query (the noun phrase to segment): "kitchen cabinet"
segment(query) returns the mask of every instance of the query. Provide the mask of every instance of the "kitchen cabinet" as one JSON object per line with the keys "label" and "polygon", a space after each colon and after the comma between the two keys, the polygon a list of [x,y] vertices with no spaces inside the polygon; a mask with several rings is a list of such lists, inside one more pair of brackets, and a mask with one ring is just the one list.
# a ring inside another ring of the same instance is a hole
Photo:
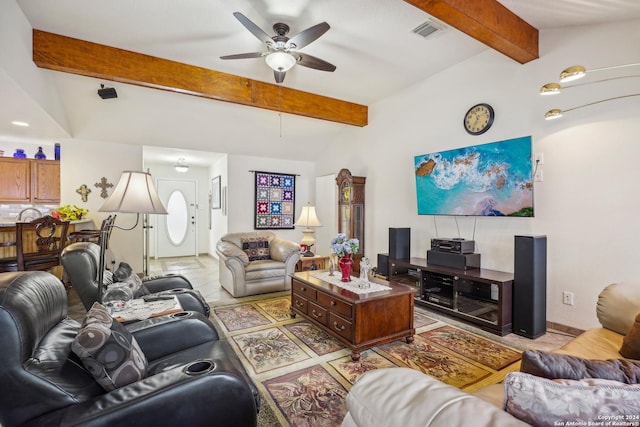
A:
{"label": "kitchen cabinet", "polygon": [[28,204],[60,203],[60,161],[44,160],[22,159],[3,157],[0,160],[0,203]]}
{"label": "kitchen cabinet", "polygon": [[60,203],[60,166],[59,161],[35,160],[32,163],[32,189],[33,203]]}

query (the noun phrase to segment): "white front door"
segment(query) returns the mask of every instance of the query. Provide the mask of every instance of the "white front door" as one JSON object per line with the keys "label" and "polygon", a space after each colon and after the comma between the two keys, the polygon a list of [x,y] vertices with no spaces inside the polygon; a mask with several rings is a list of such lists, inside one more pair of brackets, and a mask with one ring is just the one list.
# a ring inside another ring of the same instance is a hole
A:
{"label": "white front door", "polygon": [[157,179],[157,187],[159,196],[168,211],[168,215],[157,215],[156,239],[157,245],[156,257],[168,257],[191,256],[197,255],[197,180],[179,180]]}

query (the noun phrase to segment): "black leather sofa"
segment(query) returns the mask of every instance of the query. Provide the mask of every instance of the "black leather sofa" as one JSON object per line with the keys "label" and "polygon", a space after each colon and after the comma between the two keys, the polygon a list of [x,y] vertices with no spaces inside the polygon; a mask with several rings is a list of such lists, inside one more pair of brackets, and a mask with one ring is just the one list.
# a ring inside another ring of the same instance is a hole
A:
{"label": "black leather sofa", "polygon": [[26,426],[137,426],[255,426],[259,407],[259,394],[227,342],[220,339],[210,320],[196,312],[184,312],[140,321],[124,326],[134,336],[148,361],[147,375],[141,380],[107,392],[98,384],[71,350],[71,345],[80,328],[79,323],[67,317],[67,297],[64,285],[53,274],[34,272],[0,273],[0,423],[3,427]]}
{"label": "black leather sofa", "polygon": [[[66,276],[79,296],[87,311],[98,298],[98,274],[100,250],[100,246],[91,242],[77,242],[69,245],[62,250],[61,260]],[[152,294],[171,294],[176,295],[184,310],[201,312],[207,318],[210,313],[210,308],[199,292],[193,289],[188,279],[181,275],[175,274],[166,274],[142,278],[142,286],[135,298]],[[104,275],[105,286],[113,282],[111,271],[105,270]]]}

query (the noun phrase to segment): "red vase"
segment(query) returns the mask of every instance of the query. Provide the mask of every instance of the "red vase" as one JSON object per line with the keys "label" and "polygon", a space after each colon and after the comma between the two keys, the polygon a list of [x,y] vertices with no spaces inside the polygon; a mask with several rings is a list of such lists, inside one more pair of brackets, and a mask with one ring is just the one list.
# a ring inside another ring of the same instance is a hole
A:
{"label": "red vase", "polygon": [[341,282],[351,282],[351,273],[353,266],[352,254],[347,254],[339,259],[339,264],[341,271]]}

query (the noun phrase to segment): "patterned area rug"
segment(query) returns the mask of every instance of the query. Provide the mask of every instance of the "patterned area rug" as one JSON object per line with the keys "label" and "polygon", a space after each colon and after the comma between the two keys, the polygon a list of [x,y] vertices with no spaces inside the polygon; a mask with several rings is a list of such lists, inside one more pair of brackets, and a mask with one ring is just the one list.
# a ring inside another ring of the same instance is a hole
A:
{"label": "patterned area rug", "polygon": [[289,312],[290,298],[288,294],[225,306],[214,306],[211,317],[228,339],[264,398],[263,404],[275,409],[277,421],[258,426],[332,427],[339,426],[346,413],[345,396],[358,377],[367,371],[387,367],[410,367],[467,391],[471,391],[502,380],[507,373],[518,368],[521,352],[493,340],[447,324],[443,321],[434,319],[417,306],[414,317],[415,340],[411,345],[401,340],[374,347],[361,353],[361,359],[357,362],[351,361],[351,352],[338,341],[301,317],[291,319]]}

